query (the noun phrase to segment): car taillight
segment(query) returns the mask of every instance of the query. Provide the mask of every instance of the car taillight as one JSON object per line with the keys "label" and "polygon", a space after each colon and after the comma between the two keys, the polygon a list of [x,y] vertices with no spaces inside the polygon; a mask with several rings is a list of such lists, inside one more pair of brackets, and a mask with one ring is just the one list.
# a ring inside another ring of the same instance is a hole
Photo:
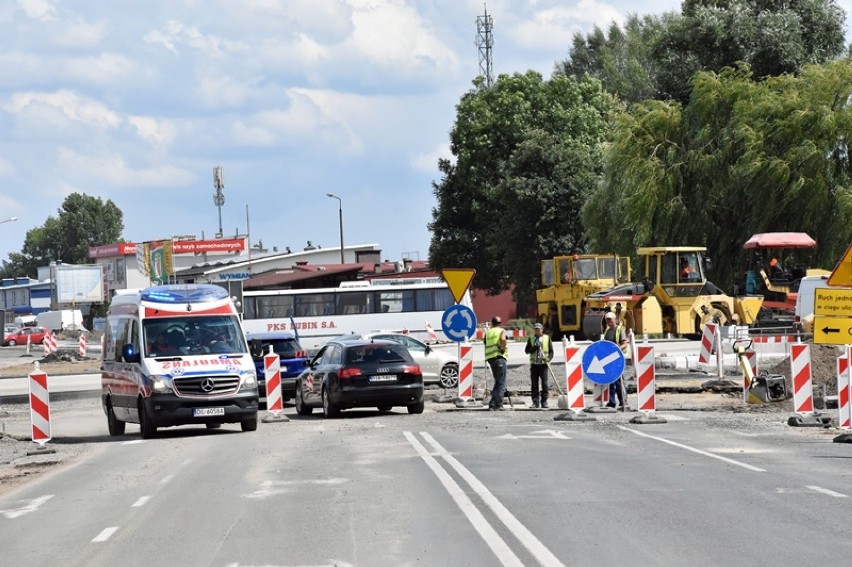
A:
{"label": "car taillight", "polygon": [[338,372],[338,378],[343,379],[348,379],[357,376],[362,375],[361,370],[357,368],[353,368],[341,368]]}
{"label": "car taillight", "polygon": [[307,351],[302,350],[300,351],[296,351],[295,356],[297,358],[306,358],[307,356]]}
{"label": "car taillight", "polygon": [[419,365],[412,365],[408,366],[405,366],[403,370],[406,373],[414,375],[422,375],[422,371]]}

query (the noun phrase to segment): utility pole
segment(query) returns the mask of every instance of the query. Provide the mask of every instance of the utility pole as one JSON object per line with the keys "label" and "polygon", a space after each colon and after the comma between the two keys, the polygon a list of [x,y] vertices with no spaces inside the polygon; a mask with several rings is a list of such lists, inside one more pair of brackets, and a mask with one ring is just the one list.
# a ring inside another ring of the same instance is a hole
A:
{"label": "utility pole", "polygon": [[476,18],[477,31],[476,44],[479,50],[479,75],[485,78],[485,85],[487,89],[493,86],[493,66],[492,57],[493,35],[492,36],[493,22],[492,17],[487,14],[487,8],[484,4],[484,14]]}
{"label": "utility pole", "polygon": [[214,169],[214,189],[213,200],[218,209],[219,231],[218,229],[217,238],[223,238],[222,217],[222,207],[225,203],[225,199],[223,191],[224,189],[224,178],[223,167],[217,165]]}

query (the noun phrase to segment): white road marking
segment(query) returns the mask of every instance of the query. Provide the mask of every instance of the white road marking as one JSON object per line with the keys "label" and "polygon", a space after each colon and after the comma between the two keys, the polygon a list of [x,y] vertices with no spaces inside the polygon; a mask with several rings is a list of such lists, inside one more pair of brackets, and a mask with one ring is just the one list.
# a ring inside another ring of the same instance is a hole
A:
{"label": "white road marking", "polygon": [[765,470],[755,466],[744,463],[725,457],[711,453],[692,447],[663,438],[654,436],[626,427],[618,425],[619,428],[637,435],[662,442],[677,447],[705,456],[723,461],[733,465],[739,466],[755,472],[766,472]]}
{"label": "white road marking", "polygon": [[132,506],[133,507],[139,507],[143,506],[150,500],[150,496],[143,496],[138,499]]}
{"label": "white road marking", "polygon": [[432,436],[425,432],[420,432],[421,436],[429,443],[439,456],[443,458],[483,501],[506,527],[536,559],[544,567],[563,567],[561,561],[518,520],[487,488],[482,482],[439,444]]}
{"label": "white road marking", "polygon": [[816,492],[838,498],[846,498],[849,497],[845,494],[840,493],[827,489],[818,486],[811,485],[805,487]]}
{"label": "white road marking", "polygon": [[160,481],[159,480],[160,484],[165,484],[171,481],[174,477],[174,475],[172,474],[170,474],[163,477]]}
{"label": "white road marking", "polygon": [[101,531],[95,538],[91,540],[91,543],[98,543],[106,541],[118,530],[118,527],[108,527]]}
{"label": "white road marking", "polygon": [[494,553],[501,565],[523,567],[523,562],[515,555],[502,538],[488,522],[461,488],[411,432],[405,431],[404,435],[415,450],[437,477],[465,516],[484,541]]}
{"label": "white road marking", "polygon": [[120,444],[125,445],[140,444],[145,442],[145,441],[141,439],[139,439],[137,440],[126,441]]}
{"label": "white road marking", "polygon": [[293,480],[268,480],[260,484],[262,488],[249,494],[243,495],[245,497],[255,499],[265,499],[274,496],[291,492],[293,487],[300,485],[310,484],[315,485],[327,485],[331,486],[338,485],[351,481],[349,479],[341,478],[331,478],[329,479],[315,479]]}
{"label": "white road marking", "polygon": [[0,511],[7,519],[13,519],[35,511],[43,504],[49,500],[55,495],[47,495],[28,501],[24,500],[19,502],[25,502],[25,504],[18,508],[10,510],[0,510]]}
{"label": "white road marking", "polygon": [[551,439],[568,440],[572,439],[560,431],[554,430],[543,430],[539,431],[534,431],[527,435],[523,435],[505,434],[497,437],[503,439],[515,440],[522,439]]}

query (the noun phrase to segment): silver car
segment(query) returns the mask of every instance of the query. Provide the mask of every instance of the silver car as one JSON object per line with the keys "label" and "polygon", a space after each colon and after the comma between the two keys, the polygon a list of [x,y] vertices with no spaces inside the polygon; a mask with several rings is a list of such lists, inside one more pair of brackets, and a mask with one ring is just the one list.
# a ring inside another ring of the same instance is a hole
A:
{"label": "silver car", "polygon": [[365,339],[390,340],[405,345],[416,363],[421,367],[424,383],[438,383],[441,387],[452,389],[458,387],[459,369],[459,363],[457,355],[441,350],[437,350],[426,344],[408,335],[388,332],[374,332],[361,335]]}

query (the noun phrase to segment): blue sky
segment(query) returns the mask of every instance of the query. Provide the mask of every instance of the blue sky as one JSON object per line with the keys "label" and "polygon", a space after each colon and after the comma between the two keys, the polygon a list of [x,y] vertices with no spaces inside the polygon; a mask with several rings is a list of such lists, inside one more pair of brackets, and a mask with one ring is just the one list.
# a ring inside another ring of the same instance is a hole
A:
{"label": "blue sky", "polygon": [[[483,12],[483,0],[93,0],[82,2],[51,0],[5,0],[0,7],[0,179],[0,221],[16,215],[19,221],[0,224],[0,260],[22,247],[27,230],[44,224],[72,191],[112,200],[123,210],[126,240],[141,241],[188,234],[210,238],[219,230],[218,212],[213,202],[213,167],[224,166],[225,188],[222,227],[226,237],[246,231],[248,215],[252,242],[297,250],[311,241],[325,248],[339,246],[338,201],[325,195],[332,192],[342,198],[345,244],[379,243],[385,259],[427,259],[430,236],[427,227],[435,201],[430,183],[439,179],[437,158],[449,155],[448,134],[455,117],[455,106],[479,71],[475,18]],[[486,4],[494,23],[494,75],[535,69],[549,77],[555,62],[566,58],[573,33],[623,20],[628,12],[653,13],[680,9],[678,0],[634,1],[620,0],[491,0]],[[852,0],[839,2],[849,13]]]}

